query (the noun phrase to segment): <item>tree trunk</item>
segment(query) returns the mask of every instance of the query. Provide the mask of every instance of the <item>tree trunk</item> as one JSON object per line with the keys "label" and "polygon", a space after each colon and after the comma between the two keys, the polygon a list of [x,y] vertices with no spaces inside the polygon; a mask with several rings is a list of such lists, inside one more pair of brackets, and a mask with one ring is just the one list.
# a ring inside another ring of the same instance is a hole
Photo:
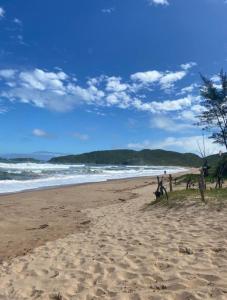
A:
{"label": "tree trunk", "polygon": [[206,187],[205,181],[204,177],[203,170],[201,170],[201,173],[199,177],[199,184],[198,182],[199,186],[199,192],[200,190],[201,199],[203,203],[207,203],[205,197],[205,192],[204,194]]}
{"label": "tree trunk", "polygon": [[169,182],[170,192],[174,191],[173,190],[172,177],[171,173],[169,176]]}

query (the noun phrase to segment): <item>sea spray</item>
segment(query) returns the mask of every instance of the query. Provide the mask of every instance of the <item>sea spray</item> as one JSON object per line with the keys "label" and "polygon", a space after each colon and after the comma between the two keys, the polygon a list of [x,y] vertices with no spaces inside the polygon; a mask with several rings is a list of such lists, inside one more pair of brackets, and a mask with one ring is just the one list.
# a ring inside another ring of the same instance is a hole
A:
{"label": "sea spray", "polygon": [[7,193],[33,189],[37,189],[49,187],[73,184],[78,184],[90,182],[99,182],[114,179],[132,178],[134,177],[151,176],[162,175],[166,171],[171,174],[182,171],[185,171],[185,168],[160,166],[120,166],[114,165],[67,165],[43,163],[0,163],[0,193]]}

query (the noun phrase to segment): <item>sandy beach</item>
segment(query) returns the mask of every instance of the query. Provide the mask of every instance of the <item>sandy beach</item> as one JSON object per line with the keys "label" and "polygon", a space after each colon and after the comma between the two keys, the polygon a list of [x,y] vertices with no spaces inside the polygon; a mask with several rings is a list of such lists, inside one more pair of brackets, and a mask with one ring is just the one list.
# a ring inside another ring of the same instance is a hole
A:
{"label": "sandy beach", "polygon": [[227,300],[227,0],[12,0],[1,0],[0,5],[0,234],[0,300]]}
{"label": "sandy beach", "polygon": [[172,208],[149,205],[154,197],[153,193],[156,187],[154,178],[140,178],[139,179],[112,181],[107,182],[20,193],[0,197],[0,236],[1,240],[0,255],[1,259],[0,272],[0,299],[16,300],[29,299],[74,299],[78,300],[105,299],[128,300],[147,299],[164,300],[227,299],[227,206],[219,210],[197,204],[198,199],[180,208]]}

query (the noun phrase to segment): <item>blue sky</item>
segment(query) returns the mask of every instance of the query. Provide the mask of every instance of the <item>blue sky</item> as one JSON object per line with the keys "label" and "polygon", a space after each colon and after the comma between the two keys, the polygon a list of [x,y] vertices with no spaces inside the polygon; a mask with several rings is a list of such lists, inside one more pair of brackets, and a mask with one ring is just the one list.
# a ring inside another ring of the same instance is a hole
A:
{"label": "blue sky", "polygon": [[[16,152],[25,153],[41,150],[66,153],[77,153],[105,149],[130,148],[138,150],[144,148],[161,148],[184,152],[197,151],[197,141],[201,142],[201,130],[193,125],[201,109],[199,93],[200,78],[199,72],[211,77],[215,76],[222,68],[226,69],[227,59],[227,4],[225,0],[71,0],[64,1],[56,0],[23,1],[13,0],[0,2],[0,153]],[[221,148],[207,141],[208,152],[216,152]]]}

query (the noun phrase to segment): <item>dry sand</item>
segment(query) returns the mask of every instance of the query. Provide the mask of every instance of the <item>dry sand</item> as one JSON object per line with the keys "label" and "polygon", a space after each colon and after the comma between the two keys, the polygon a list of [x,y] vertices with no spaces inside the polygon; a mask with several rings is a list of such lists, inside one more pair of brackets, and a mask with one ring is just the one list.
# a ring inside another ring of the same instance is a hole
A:
{"label": "dry sand", "polygon": [[[20,201],[29,205],[30,198],[34,203],[38,198],[42,203],[33,216],[37,226],[47,223],[47,219],[41,221],[41,214],[49,210],[40,210],[41,208],[56,205],[47,218],[54,214],[47,228],[32,230],[30,232],[39,232],[41,241],[43,232],[48,229],[51,234],[52,227],[61,225],[61,233],[62,239],[53,239],[23,256],[10,259],[5,256],[4,260],[0,266],[0,299],[8,299],[12,300],[23,299],[114,299],[118,300],[157,299],[162,300],[227,299],[227,208],[223,207],[221,211],[192,204],[185,207],[168,209],[160,206],[154,207],[148,206],[155,186],[150,185],[152,179],[140,179],[103,183],[35,192],[30,192],[1,197],[1,207],[10,203],[16,205],[12,210],[19,206]],[[73,220],[72,216],[61,218],[59,204],[69,208],[75,213],[80,210],[82,222],[78,222],[80,226],[69,229],[69,223]],[[21,221],[23,209],[15,221],[21,224],[26,220]],[[84,230],[79,229],[84,221],[86,226]],[[21,230],[17,231],[22,235],[28,230]],[[12,256],[16,255],[11,248]],[[28,244],[31,238],[27,236]],[[64,226],[66,229],[63,236]]]}
{"label": "dry sand", "polygon": [[[140,179],[112,181],[99,183],[48,189],[36,191],[31,191],[13,194],[4,196],[0,196],[0,238],[1,242],[0,251],[0,262],[17,256],[25,254],[34,248],[44,244],[48,241],[59,239],[76,232],[82,232],[88,228],[90,221],[90,217],[86,214],[85,209],[90,208],[96,208],[108,205],[120,203],[122,199],[127,201],[138,196],[133,190],[137,187],[142,187],[151,184],[155,180],[148,178],[138,178]],[[152,190],[150,197],[152,197]]]}

